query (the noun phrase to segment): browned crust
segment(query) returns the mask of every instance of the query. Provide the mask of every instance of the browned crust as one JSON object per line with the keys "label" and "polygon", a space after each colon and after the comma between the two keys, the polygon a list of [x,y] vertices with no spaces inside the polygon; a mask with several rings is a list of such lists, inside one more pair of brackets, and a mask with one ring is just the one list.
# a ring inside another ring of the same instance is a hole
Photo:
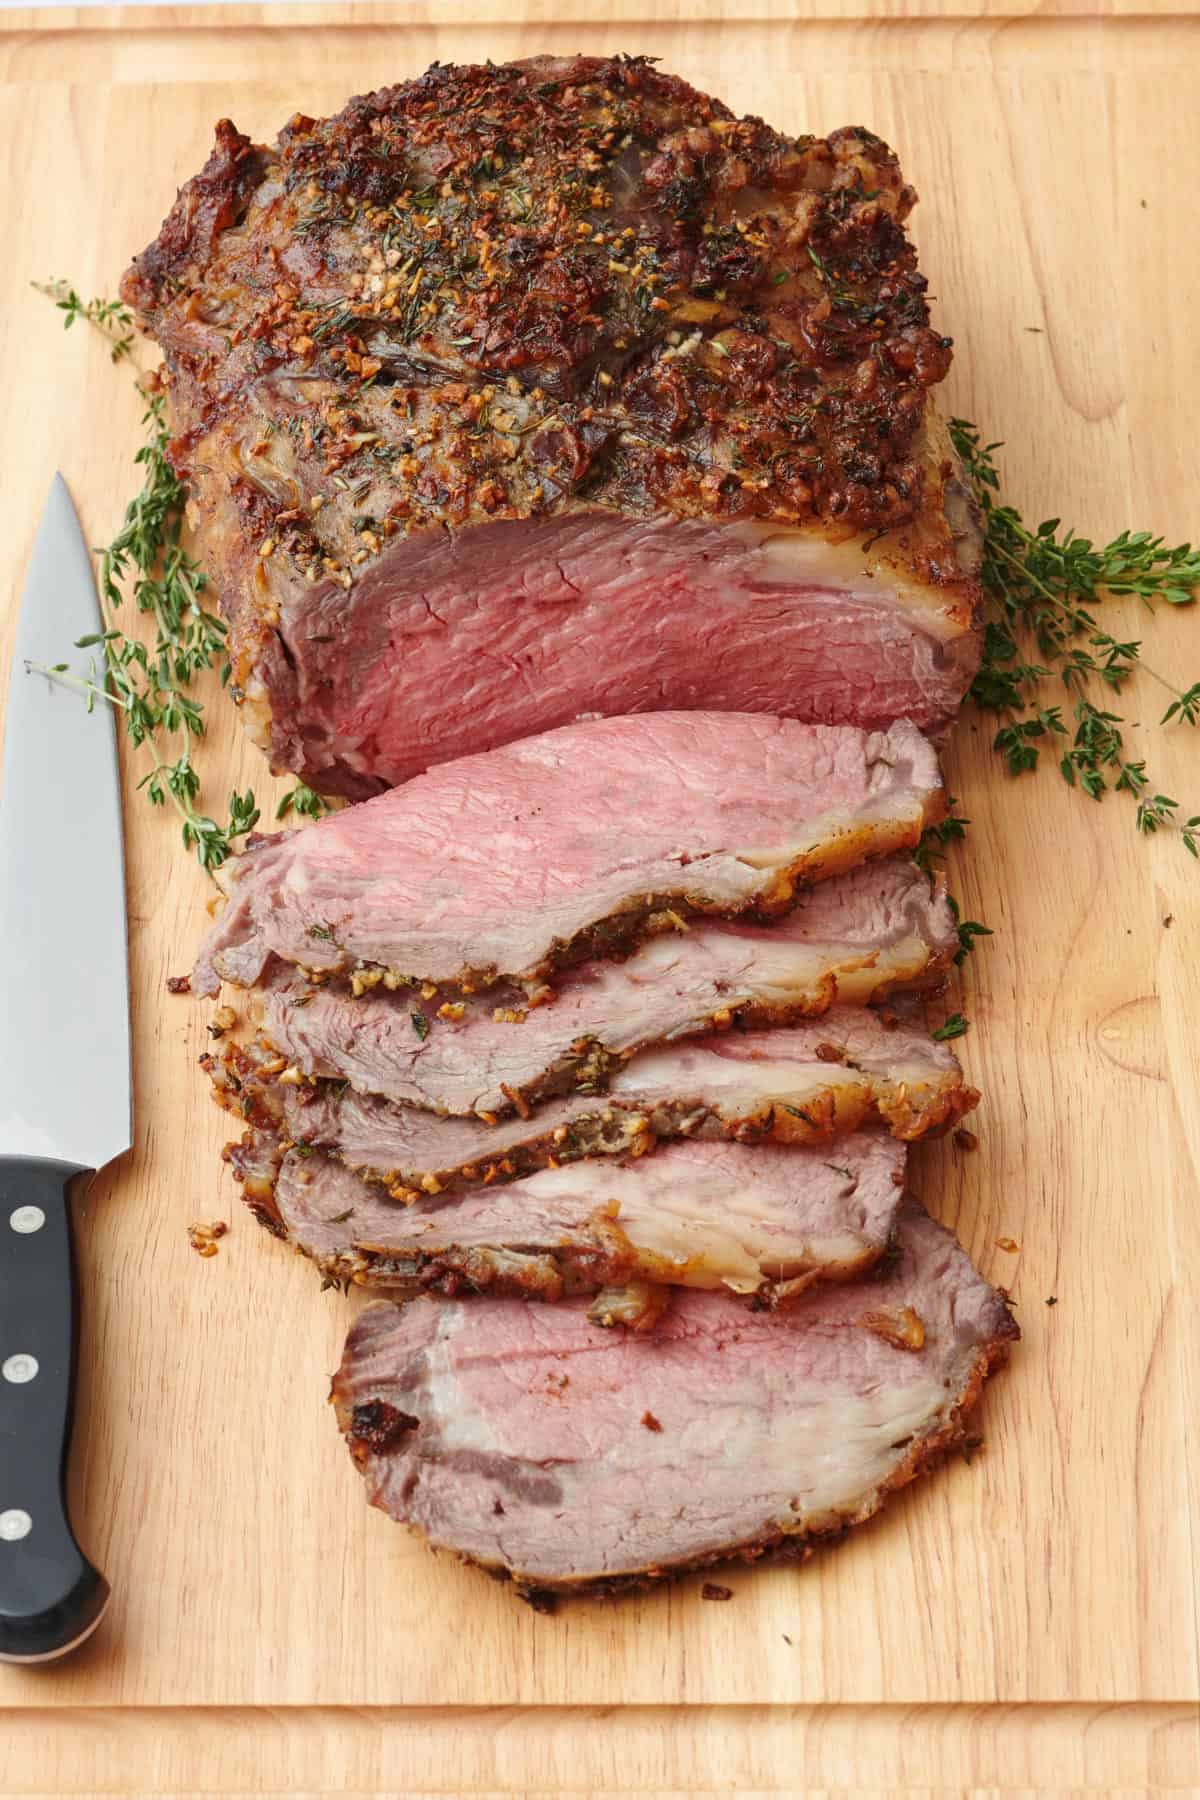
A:
{"label": "browned crust", "polygon": [[[606,1089],[609,1078],[646,1044],[615,1052],[593,1035],[577,1037],[539,1079],[511,1092],[507,1103],[496,1111],[497,1118],[578,1089]],[[859,959],[847,960],[822,976],[811,992],[793,1005],[750,1003],[735,1009],[723,1006],[704,1019],[697,1018],[689,1037],[728,1029],[785,1027],[801,1019],[820,1017],[839,1000],[838,975],[853,971],[857,978],[874,957],[868,952]],[[945,989],[958,941],[953,932],[939,948],[926,947],[927,959],[919,973],[880,978],[871,989],[856,994],[856,1004],[878,1006],[886,1023],[890,1015],[885,1003],[898,994],[933,996]],[[430,1032],[439,1030],[438,1009],[444,993],[457,991],[453,983],[442,983],[431,999],[425,1000],[416,989],[404,997],[412,1012],[420,1011]],[[263,1047],[278,1054],[264,1022],[261,998],[253,989],[248,991],[249,1015]],[[513,1003],[534,1006],[554,1001],[554,989],[540,985],[537,1000],[530,1001],[521,989],[512,990]],[[330,984],[344,995],[353,974],[310,977],[315,987]],[[229,1109],[255,1122],[236,1097]],[[946,888],[940,873],[934,880],[934,895],[940,899]],[[610,960],[635,953],[638,944],[626,944]],[[369,984],[359,997],[369,1007],[374,988]],[[305,989],[291,1004],[306,1005],[310,990]],[[971,1088],[972,1099],[962,1108],[965,1112],[978,1103],[978,1093]],[[274,1115],[259,1121],[270,1126]],[[215,1080],[216,1068],[205,1062]],[[650,921],[655,929],[672,929]],[[237,1067],[233,1072],[240,1078],[245,1071]],[[218,1093],[219,1103],[228,1102]]]}
{"label": "browned crust", "polygon": [[[656,914],[649,915],[641,932],[630,940],[594,927],[574,941],[582,948],[549,972],[549,981],[539,974],[515,979],[489,971],[486,980],[473,970],[462,981],[442,980],[428,999],[415,981],[404,979],[394,991],[402,992],[409,1013],[422,1012],[430,1029],[436,1029],[438,1009],[446,996],[472,1003],[482,990],[493,1009],[499,988],[519,1011],[553,1002],[556,990],[548,983],[570,974],[576,962],[598,960],[622,962],[636,954],[652,937],[678,929],[678,914],[689,910],[684,903],[676,902],[674,924],[662,924]],[[560,1061],[546,1069],[544,1076],[513,1095],[497,1113],[506,1113],[584,1085],[603,1081],[635,1052],[613,1051],[593,1035],[582,1035],[573,1040]],[[869,952],[860,959],[848,959],[816,980],[810,993],[789,1006],[752,1003],[733,1009],[722,1005],[696,1024],[695,1035],[732,1024],[765,1027],[823,1015],[838,1001],[838,973],[858,970],[872,959]],[[368,997],[383,983],[385,972],[361,963],[349,969],[324,972],[297,968],[295,972],[314,987],[331,986],[336,993],[370,1004]],[[944,986],[952,959],[950,946],[931,952],[925,967],[917,977],[881,981],[862,1004],[885,1000],[898,990],[934,994]],[[252,1012],[264,1044],[270,1041],[261,1003],[249,989]],[[754,910],[733,916],[747,923],[765,923]],[[305,1005],[303,997],[289,1003]],[[531,986],[537,998],[528,997]]]}
{"label": "browned crust", "polygon": [[[614,1597],[730,1562],[789,1561],[805,1562],[819,1549],[839,1543],[853,1526],[865,1523],[879,1511],[890,1495],[905,1487],[966,1441],[970,1414],[989,1375],[1006,1363],[1012,1345],[1020,1339],[1019,1327],[1006,1305],[995,1335],[975,1355],[957,1401],[937,1431],[912,1447],[911,1452],[853,1516],[835,1528],[772,1532],[752,1542],[614,1577],[592,1574],[552,1581],[470,1557],[429,1537],[416,1526],[407,1527],[436,1549],[448,1549],[463,1562],[477,1566],[497,1579],[511,1581],[518,1594],[538,1611],[553,1611],[559,1599],[567,1597]],[[352,1431],[352,1415],[340,1393],[340,1369],[331,1382],[330,1400],[353,1460],[362,1471],[370,1445],[356,1446]]]}
{"label": "browned crust", "polygon": [[122,298],[143,316],[149,316],[201,276],[219,253],[218,244],[223,231],[244,221],[252,196],[262,181],[268,153],[255,145],[226,118],[216,125],[214,147],[202,170],[182,188],[156,239],[135,262],[122,281]]}
{"label": "browned crust", "polygon": [[[917,446],[927,390],[946,374],[951,343],[930,328],[923,278],[903,225],[916,199],[890,149],[863,127],[792,139],[730,110],[640,57],[574,57],[501,66],[434,67],[419,80],[354,99],[327,121],[295,115],[271,147],[256,147],[223,120],[208,164],[184,189],[155,242],[132,264],[122,291],[182,375],[189,426],[206,431],[269,370],[319,376],[389,407],[395,385],[438,398],[434,466],[398,472],[399,524],[460,523],[470,514],[523,517],[570,494],[688,516],[822,521],[869,532],[909,523],[931,496]],[[508,376],[552,402],[514,467],[504,422],[481,419],[480,388]],[[922,555],[926,580],[963,585],[946,533]],[[338,420],[322,452],[342,469],[355,461],[355,425]],[[681,329],[704,340],[698,355],[653,358]],[[220,320],[209,321],[205,302],[220,294]],[[727,454],[710,455],[715,430]]]}
{"label": "browned crust", "polygon": [[[666,1287],[680,1286],[680,1268],[635,1247],[615,1221],[596,1214],[588,1224],[589,1237],[544,1250],[515,1245],[503,1248],[446,1245],[433,1250],[400,1254],[385,1247],[363,1244],[331,1256],[310,1256],[327,1280],[334,1284],[363,1286],[387,1295],[405,1297],[434,1293],[449,1299],[483,1295],[554,1303],[563,1297],[646,1281]],[[880,1261],[880,1251],[866,1247],[860,1255],[837,1266],[802,1270],[780,1281],[765,1279],[754,1293],[739,1296],[754,1310],[769,1310],[789,1305],[817,1281],[843,1282],[861,1278]],[[285,1226],[277,1230],[256,1204],[252,1208],[263,1224],[290,1242]]]}
{"label": "browned crust", "polygon": [[246,1131],[239,1143],[226,1144],[222,1152],[223,1160],[230,1166],[235,1180],[242,1186],[244,1202],[261,1225],[277,1238],[290,1243],[290,1237],[277,1205],[275,1187],[283,1149],[274,1134],[257,1130]]}

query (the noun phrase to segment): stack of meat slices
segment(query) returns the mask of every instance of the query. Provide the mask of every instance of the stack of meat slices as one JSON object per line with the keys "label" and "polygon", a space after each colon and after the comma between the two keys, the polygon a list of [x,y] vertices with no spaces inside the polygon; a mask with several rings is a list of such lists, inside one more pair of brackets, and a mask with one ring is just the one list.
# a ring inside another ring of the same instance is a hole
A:
{"label": "stack of meat slices", "polygon": [[195,985],[212,994],[222,978],[249,988],[256,1035],[209,1060],[219,1096],[248,1126],[230,1156],[254,1212],[326,1274],[399,1295],[360,1314],[333,1386],[338,1415],[373,1502],[536,1595],[572,1587],[611,1587],[741,1554],[804,1546],[863,1518],[963,1431],[963,1415],[1016,1331],[1006,1305],[904,1191],[906,1143],[949,1126],[977,1101],[952,1054],[923,1029],[914,997],[941,985],[958,940],[948,902],[910,855],[944,803],[935,753],[909,722],[875,733],[746,714],[662,713],[584,722],[439,767],[392,792],[300,831],[257,840],[222,873],[228,899],[201,956]]}

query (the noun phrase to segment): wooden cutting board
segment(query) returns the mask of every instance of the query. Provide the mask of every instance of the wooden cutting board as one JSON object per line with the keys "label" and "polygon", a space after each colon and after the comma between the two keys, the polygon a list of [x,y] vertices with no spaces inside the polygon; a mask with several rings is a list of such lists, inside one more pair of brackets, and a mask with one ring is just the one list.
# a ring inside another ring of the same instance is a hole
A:
{"label": "wooden cutting board", "polygon": [[[991,723],[967,712],[947,761],[971,833],[951,872],[966,912],[996,931],[964,971],[965,1065],[984,1093],[974,1154],[938,1144],[913,1157],[914,1188],[1016,1300],[1025,1340],[983,1407],[984,1452],[913,1489],[847,1546],[801,1570],[734,1571],[730,1604],[704,1603],[698,1583],[539,1618],[502,1587],[429,1551],[367,1507],[324,1398],[353,1306],[252,1224],[218,1156],[227,1132],[197,1069],[209,1009],[164,987],[189,965],[211,891],[165,818],[133,791],[143,768],[126,760],[138,1146],[82,1206],[83,1386],[73,1477],[84,1541],[113,1580],[113,1606],[98,1638],[60,1669],[0,1672],[0,1782],[7,1792],[429,1792],[1170,1785],[1200,1781],[1195,1527],[1198,1399],[1200,871],[1171,839],[1138,840],[1123,796],[1096,807],[1067,792],[1053,770],[1012,782],[989,749]],[[914,223],[940,322],[957,340],[951,404],[1003,440],[1007,488],[1032,519],[1059,513],[1096,536],[1130,525],[1194,537],[1200,243],[1194,225],[1200,26],[1168,14],[1010,19],[968,5],[862,8],[855,0],[647,5],[478,0],[472,5],[0,15],[0,340],[8,399],[0,416],[1,622],[10,627],[36,520],[55,466],[64,471],[94,541],[110,538],[134,486],[138,399],[95,336],[62,320],[27,283],[65,275],[85,293],[110,292],[227,115],[255,136],[429,64],[577,49],[649,51],[698,85],[795,132],[864,121],[895,145],[923,198]],[[1129,707],[1161,790],[1200,812],[1200,738],[1156,729],[1164,692],[1148,679]],[[211,803],[252,784],[269,818],[277,788],[216,699],[201,762]],[[1112,615],[1177,686],[1200,678],[1200,613],[1147,618],[1129,606]],[[196,1258],[188,1222],[231,1220],[218,1257]]]}

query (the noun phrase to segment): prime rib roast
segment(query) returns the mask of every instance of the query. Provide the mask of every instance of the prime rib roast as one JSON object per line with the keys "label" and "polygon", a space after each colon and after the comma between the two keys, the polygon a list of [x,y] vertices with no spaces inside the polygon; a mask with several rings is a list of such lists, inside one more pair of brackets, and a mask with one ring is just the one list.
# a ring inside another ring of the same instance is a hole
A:
{"label": "prime rib roast", "polygon": [[615,1589],[731,1556],[800,1555],[842,1533],[964,1435],[967,1410],[1018,1332],[1006,1302],[904,1189],[909,1144],[952,1127],[980,1098],[923,1013],[961,953],[956,913],[921,846],[947,808],[936,752],[979,661],[979,528],[931,393],[950,364],[904,226],[914,200],[892,153],[866,129],[786,138],[635,58],[574,57],[431,71],[319,121],[298,114],[268,148],[229,124],[121,290],[162,348],[178,469],[230,630],[231,692],[274,767],[357,803],[298,830],[254,837],[220,870],[221,907],[196,962],[195,991],[241,988],[203,1062],[245,1135],[225,1152],[253,1213],[336,1284],[385,1292],[353,1325],[331,1398],[372,1502],[542,1602],[552,1592]]}
{"label": "prime rib roast", "polygon": [[724,1293],[686,1290],[648,1334],[607,1330],[591,1322],[584,1299],[537,1307],[519,1301],[375,1303],[358,1316],[331,1389],[337,1415],[371,1502],[443,1545],[533,1591],[612,1589],[725,1559],[807,1549],[870,1517],[888,1496],[964,1436],[966,1411],[1018,1332],[1005,1300],[979,1276],[954,1240],[911,1200],[901,1207],[892,1262],[883,1276],[812,1288],[789,1311],[753,1313]]}
{"label": "prime rib roast", "polygon": [[565,962],[616,950],[695,915],[770,917],[785,912],[797,889],[919,841],[924,828],[945,810],[937,759],[925,739],[905,721],[882,733],[802,724],[755,714],[664,713],[578,723],[483,754],[447,763],[385,795],[322,819],[311,828],[259,838],[220,871],[228,901],[201,953],[195,984],[200,992],[215,993],[221,977],[250,985],[273,959],[325,975],[357,975],[357,985],[410,982],[486,988],[505,976],[538,982]]}
{"label": "prime rib roast", "polygon": [[[540,1170],[522,1179],[480,1183],[441,1197],[420,1196],[407,1206],[328,1155],[257,1130],[229,1153],[242,1174],[248,1197],[263,1224],[313,1259],[328,1278],[387,1289],[437,1288],[447,1294],[516,1294],[548,1301],[576,1293],[600,1294],[601,1312],[611,1290],[641,1283],[653,1288],[722,1287],[764,1306],[791,1300],[816,1280],[845,1280],[878,1262],[890,1244],[904,1180],[905,1147],[878,1130],[852,1133],[829,1148],[804,1149],[689,1140],[668,1144],[641,1160],[619,1162],[583,1160]],[[650,1322],[666,1301],[652,1301]]]}
{"label": "prime rib roast", "polygon": [[164,353],[177,470],[189,487],[203,554],[229,622],[234,697],[271,761],[327,792],[363,798],[433,765],[592,715],[687,709],[769,713],[880,730],[905,717],[936,737],[950,724],[978,661],[978,529],[931,392],[950,366],[950,340],[932,327],[906,220],[916,198],[890,149],[864,128],[790,138],[701,94],[642,58],[567,56],[502,66],[434,67],[421,79],[353,100],[333,119],[295,115],[269,147],[220,122],[212,155],[123,280],[122,294]]}

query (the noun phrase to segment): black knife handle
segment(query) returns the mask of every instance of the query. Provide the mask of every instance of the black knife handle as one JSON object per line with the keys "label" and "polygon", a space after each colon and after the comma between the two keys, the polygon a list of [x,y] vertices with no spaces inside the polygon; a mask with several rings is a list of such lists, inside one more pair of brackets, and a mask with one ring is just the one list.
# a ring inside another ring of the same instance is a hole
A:
{"label": "black knife handle", "polygon": [[80,1170],[52,1161],[0,1157],[0,1660],[48,1662],[82,1642],[98,1624],[108,1599],[108,1583],[81,1553],[68,1520],[64,1490],[65,1465],[72,1419],[76,1348],[76,1284],[67,1185]]}

